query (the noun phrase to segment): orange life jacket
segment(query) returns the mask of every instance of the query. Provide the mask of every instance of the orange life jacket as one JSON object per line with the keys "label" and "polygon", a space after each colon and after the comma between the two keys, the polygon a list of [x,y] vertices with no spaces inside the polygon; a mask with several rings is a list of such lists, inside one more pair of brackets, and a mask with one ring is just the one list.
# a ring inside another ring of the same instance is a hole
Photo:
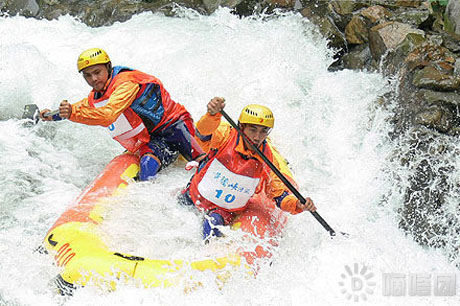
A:
{"label": "orange life jacket", "polygon": [[[205,210],[209,210],[218,207],[228,211],[237,211],[245,209],[250,198],[256,193],[260,191],[260,182],[267,170],[265,164],[257,158],[244,155],[239,152],[235,151],[235,149],[241,139],[236,130],[232,130],[226,142],[217,150],[212,150],[205,160],[205,164],[201,165],[191,180],[189,188],[190,192],[190,196],[195,205]],[[264,153],[271,161],[273,158],[272,153],[264,141],[263,148]]]}
{"label": "orange life jacket", "polygon": [[[142,72],[125,67],[116,66],[113,70],[113,76],[106,90],[101,97],[95,98],[96,92],[91,91],[88,97],[88,101],[91,107],[97,108],[106,105],[113,91],[122,83],[129,81],[139,84],[140,89],[135,99],[129,108],[122,113],[113,124],[108,127],[112,137],[128,150],[134,153],[144,144],[150,142],[150,137],[155,131],[166,127],[180,118],[189,115],[185,108],[171,99],[169,94],[164,88],[160,80],[155,77]],[[152,90],[153,84],[160,87],[161,98],[154,107],[154,111],[150,117],[143,114],[148,110],[144,110],[140,104],[150,101],[151,95],[146,92]]]}

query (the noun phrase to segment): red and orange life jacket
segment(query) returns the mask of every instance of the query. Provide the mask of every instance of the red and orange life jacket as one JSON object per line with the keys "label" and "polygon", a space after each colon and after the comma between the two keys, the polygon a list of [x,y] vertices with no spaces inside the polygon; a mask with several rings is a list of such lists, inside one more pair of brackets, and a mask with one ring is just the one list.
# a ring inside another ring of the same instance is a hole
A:
{"label": "red and orange life jacket", "polygon": [[[194,204],[202,209],[209,210],[218,207],[228,211],[237,211],[245,209],[249,200],[253,195],[261,190],[261,179],[268,173],[265,164],[255,157],[250,157],[239,152],[235,151],[239,141],[242,141],[236,130],[232,130],[225,144],[217,150],[210,152],[204,166],[201,164],[199,169],[190,182],[190,196]],[[273,160],[272,152],[264,142],[263,149],[266,156],[271,160]]]}
{"label": "red and orange life jacket", "polygon": [[[116,140],[124,147],[131,152],[136,152],[142,144],[149,143],[151,134],[158,130],[164,128],[181,118],[190,116],[186,109],[180,104],[173,101],[160,80],[155,77],[142,72],[125,67],[117,66],[113,70],[113,77],[106,90],[101,97],[95,98],[97,92],[91,91],[88,97],[88,101],[91,107],[97,108],[106,105],[111,95],[118,86],[123,83],[129,81],[139,84],[140,89],[133,103],[119,116],[115,122],[108,127],[112,137]],[[150,105],[150,110],[145,107],[153,102],[151,101],[156,97],[151,92],[159,87],[160,98],[154,101],[155,105]]]}

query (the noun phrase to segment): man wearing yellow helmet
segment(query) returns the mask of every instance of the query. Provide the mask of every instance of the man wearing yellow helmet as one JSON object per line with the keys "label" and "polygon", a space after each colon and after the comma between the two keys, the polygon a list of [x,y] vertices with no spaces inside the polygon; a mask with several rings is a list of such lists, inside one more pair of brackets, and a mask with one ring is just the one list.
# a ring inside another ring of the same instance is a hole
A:
{"label": "man wearing yellow helmet", "polygon": [[[180,200],[183,204],[196,206],[207,213],[203,223],[203,237],[207,239],[221,234],[215,225],[229,225],[238,213],[246,209],[249,199],[264,188],[268,196],[274,200],[279,208],[292,214],[296,214],[305,211],[316,211],[315,205],[311,199],[307,197],[305,205],[301,203],[263,161],[261,157],[255,152],[250,147],[235,129],[227,125],[221,124],[221,110],[226,106],[223,98],[215,97],[207,104],[207,112],[196,124],[196,136],[202,148],[209,153],[201,160],[197,170],[187,187],[180,196]],[[272,147],[268,145],[266,139],[274,125],[274,116],[270,109],[262,105],[252,104],[243,108],[238,123],[241,130],[247,137],[279,169],[279,164],[273,157]]]}
{"label": "man wearing yellow helmet", "polygon": [[118,66],[112,67],[111,61],[107,53],[98,47],[81,52],[77,62],[78,70],[92,89],[87,98],[73,104],[65,100],[60,103],[59,114],[48,117],[44,116],[50,109],[41,110],[41,118],[46,121],[68,119],[72,121],[89,125],[107,126],[113,138],[129,151],[140,155],[140,163],[139,180],[145,180],[152,179],[158,171],[169,165],[180,154],[189,161],[196,158],[203,152],[194,138],[194,131],[193,120],[184,106],[172,100],[160,80],[153,76],[124,66]]}

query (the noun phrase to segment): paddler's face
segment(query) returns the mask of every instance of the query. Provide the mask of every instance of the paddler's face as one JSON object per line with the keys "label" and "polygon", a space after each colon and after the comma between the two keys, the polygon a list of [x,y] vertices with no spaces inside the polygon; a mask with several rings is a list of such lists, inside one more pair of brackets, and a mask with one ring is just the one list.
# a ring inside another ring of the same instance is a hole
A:
{"label": "paddler's face", "polygon": [[109,73],[108,68],[106,64],[99,64],[97,65],[91,66],[84,69],[82,71],[83,76],[86,81],[96,92],[100,92],[103,91],[109,77]]}
{"label": "paddler's face", "polygon": [[270,132],[271,130],[270,128],[265,126],[252,124],[242,124],[242,130],[249,140],[253,142],[253,144],[259,147],[266,138]]}

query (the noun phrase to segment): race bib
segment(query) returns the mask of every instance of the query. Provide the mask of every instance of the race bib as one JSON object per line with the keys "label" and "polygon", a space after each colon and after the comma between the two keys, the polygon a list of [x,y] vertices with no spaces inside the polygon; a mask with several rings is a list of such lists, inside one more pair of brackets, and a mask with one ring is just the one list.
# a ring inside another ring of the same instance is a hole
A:
{"label": "race bib", "polygon": [[[110,134],[113,138],[132,130],[132,128],[129,122],[123,113],[117,118],[117,120],[109,126],[108,127]],[[94,103],[94,106],[97,108],[102,107],[106,105],[108,101],[108,99]]]}
{"label": "race bib", "polygon": [[132,128],[129,122],[125,116],[124,114],[121,114],[114,123],[113,123],[109,126],[108,127],[110,133],[113,138],[132,130]]}
{"label": "race bib", "polygon": [[233,173],[229,170],[220,162],[216,159],[214,159],[208,169],[203,178],[198,185],[198,190],[203,197],[209,201],[220,207],[231,210],[244,207],[255,192],[257,186],[261,178],[254,178]]}

